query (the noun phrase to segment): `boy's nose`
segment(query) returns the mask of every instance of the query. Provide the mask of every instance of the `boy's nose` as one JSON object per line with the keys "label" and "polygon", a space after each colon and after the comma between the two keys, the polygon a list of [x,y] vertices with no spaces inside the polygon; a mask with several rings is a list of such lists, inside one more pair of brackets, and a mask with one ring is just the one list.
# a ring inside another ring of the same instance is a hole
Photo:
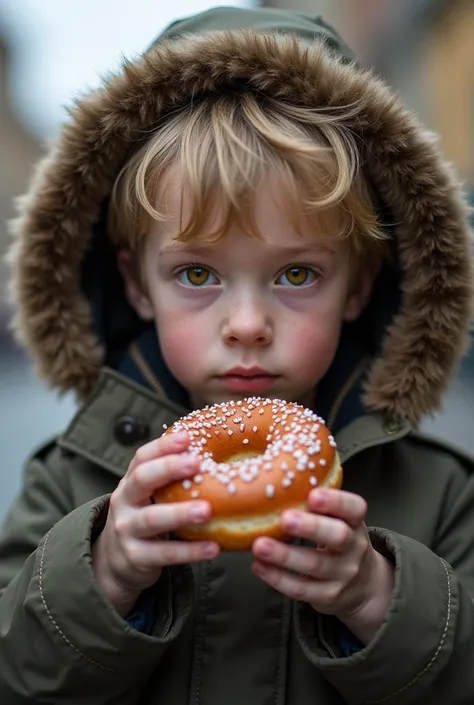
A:
{"label": "boy's nose", "polygon": [[263,346],[267,345],[272,341],[273,333],[269,318],[263,309],[263,307],[256,302],[247,301],[232,310],[223,328],[223,338],[228,345],[240,344],[248,346],[254,345]]}

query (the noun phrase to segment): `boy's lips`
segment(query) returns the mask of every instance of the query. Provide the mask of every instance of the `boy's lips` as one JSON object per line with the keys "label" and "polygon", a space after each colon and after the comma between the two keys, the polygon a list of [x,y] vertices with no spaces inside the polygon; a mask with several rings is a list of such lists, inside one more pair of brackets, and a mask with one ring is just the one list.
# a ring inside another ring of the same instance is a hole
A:
{"label": "boy's lips", "polygon": [[278,376],[270,373],[263,369],[254,367],[255,368],[234,368],[219,376],[219,378],[229,391],[242,392],[251,392],[255,393],[262,392],[271,388]]}

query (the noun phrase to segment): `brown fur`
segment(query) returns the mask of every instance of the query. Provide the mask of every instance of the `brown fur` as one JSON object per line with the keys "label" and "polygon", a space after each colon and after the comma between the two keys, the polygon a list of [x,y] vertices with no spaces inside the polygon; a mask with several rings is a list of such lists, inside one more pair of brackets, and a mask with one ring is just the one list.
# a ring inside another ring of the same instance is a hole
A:
{"label": "brown fur", "polygon": [[373,364],[365,395],[366,407],[417,423],[422,415],[438,409],[444,389],[466,344],[471,312],[471,267],[470,234],[460,193],[448,167],[441,160],[435,144],[386,87],[370,73],[337,62],[320,43],[306,49],[294,38],[243,30],[160,44],[136,64],[126,63],[121,74],[77,104],[53,151],[40,165],[28,196],[22,202],[14,230],[17,237],[10,258],[13,269],[13,290],[17,305],[15,324],[18,335],[35,356],[40,374],[60,390],[75,389],[81,397],[89,393],[99,374],[103,358],[102,347],[92,332],[89,308],[79,288],[79,268],[102,203],[130,147],[159,116],[203,92],[218,91],[237,82],[277,98],[308,106],[344,106],[358,100],[361,106],[360,119],[350,126],[360,139],[365,166],[376,188],[393,211],[404,278],[402,306],[387,335],[382,354]]}

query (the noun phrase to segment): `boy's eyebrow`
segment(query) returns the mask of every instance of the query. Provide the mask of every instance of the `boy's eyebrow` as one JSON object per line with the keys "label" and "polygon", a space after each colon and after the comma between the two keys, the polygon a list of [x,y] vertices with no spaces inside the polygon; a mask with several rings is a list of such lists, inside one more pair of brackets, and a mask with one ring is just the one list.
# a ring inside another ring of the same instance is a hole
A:
{"label": "boy's eyebrow", "polygon": [[323,252],[331,255],[335,255],[335,248],[328,243],[324,243],[320,241],[315,241],[313,245],[307,243],[301,246],[297,245],[293,246],[282,246],[277,248],[275,252],[287,255],[296,255],[320,253]]}
{"label": "boy's eyebrow", "polygon": [[[305,254],[326,253],[324,254],[335,255],[335,248],[328,242],[315,241],[313,247],[309,242],[302,245],[292,245],[272,246],[272,254],[275,256],[301,256]],[[212,242],[208,243],[200,244],[193,242],[186,243],[178,242],[169,242],[160,249],[160,255],[173,254],[183,254],[189,252],[196,253],[207,254],[215,248],[215,243]]]}
{"label": "boy's eyebrow", "polygon": [[194,242],[179,242],[173,241],[168,243],[159,249],[159,255],[168,254],[176,254],[185,253],[189,251],[196,252],[196,253],[200,252],[205,253],[212,249],[215,243],[198,244]]}

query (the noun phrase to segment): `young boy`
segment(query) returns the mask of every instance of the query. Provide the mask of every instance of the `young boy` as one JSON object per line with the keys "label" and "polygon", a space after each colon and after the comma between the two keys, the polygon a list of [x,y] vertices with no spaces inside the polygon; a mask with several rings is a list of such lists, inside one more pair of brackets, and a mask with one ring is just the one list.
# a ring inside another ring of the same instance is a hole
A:
{"label": "young boy", "polygon": [[[0,697],[1,703],[149,703],[218,705],[404,703],[461,705],[474,698],[474,513],[473,463],[458,453],[413,433],[422,416],[436,409],[468,335],[471,294],[469,233],[458,189],[429,139],[381,82],[356,67],[338,36],[321,21],[271,10],[218,9],[174,25],[146,55],[78,106],[37,176],[16,226],[18,238],[13,255],[18,329],[50,385],[76,391],[84,404],[64,434],[38,451],[27,466],[23,488],[5,523],[0,546]],[[184,435],[159,439],[164,427],[193,408],[254,395],[298,401],[322,414],[335,435],[344,468],[344,490],[312,490],[307,512],[284,512],[280,521],[295,540],[290,545],[260,537],[248,553],[223,554],[214,543],[178,541],[172,533],[182,525],[207,521],[213,510],[201,500],[166,506],[150,503],[154,489],[197,472]]]}

